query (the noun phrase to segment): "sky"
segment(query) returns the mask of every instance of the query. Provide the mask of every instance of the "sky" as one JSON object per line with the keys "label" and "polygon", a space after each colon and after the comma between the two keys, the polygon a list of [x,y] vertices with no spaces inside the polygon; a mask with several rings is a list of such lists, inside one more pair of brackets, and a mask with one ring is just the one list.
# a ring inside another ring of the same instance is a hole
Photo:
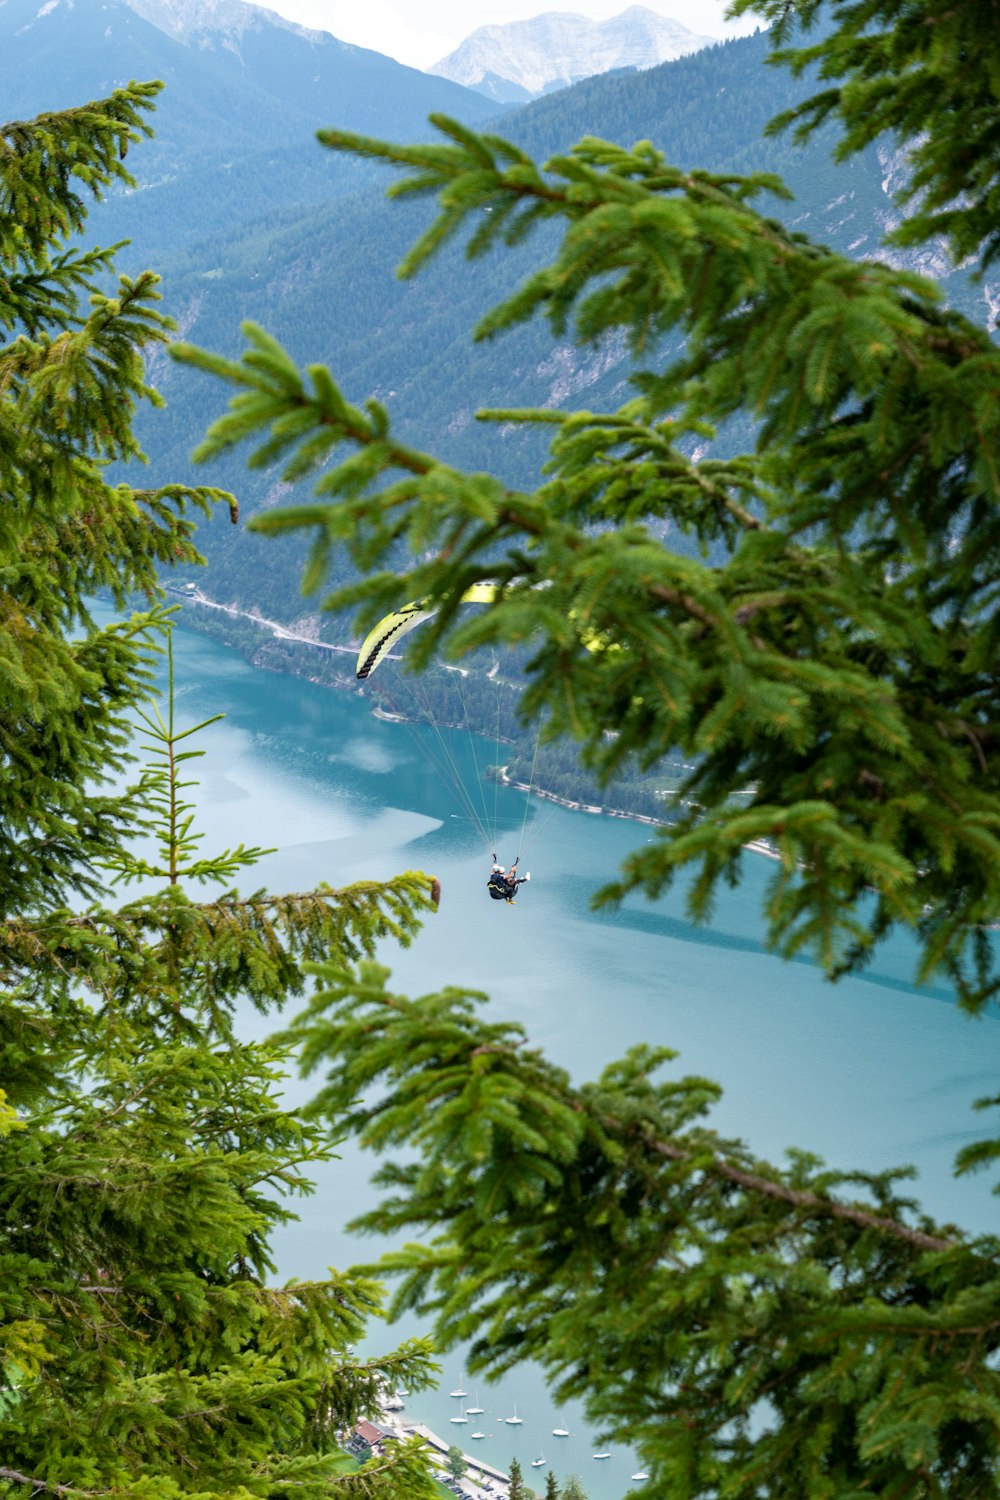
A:
{"label": "sky", "polygon": [[[480,26],[527,19],[545,12],[562,11],[585,15],[594,20],[605,20],[626,10],[636,0],[256,0],[265,7],[303,25],[330,32],[341,40],[376,50],[417,68],[426,68],[456,48],[472,32]],[[757,24],[750,15],[736,23],[724,20],[728,0],[638,0],[649,9],[678,22],[697,34],[719,38],[752,32]]]}

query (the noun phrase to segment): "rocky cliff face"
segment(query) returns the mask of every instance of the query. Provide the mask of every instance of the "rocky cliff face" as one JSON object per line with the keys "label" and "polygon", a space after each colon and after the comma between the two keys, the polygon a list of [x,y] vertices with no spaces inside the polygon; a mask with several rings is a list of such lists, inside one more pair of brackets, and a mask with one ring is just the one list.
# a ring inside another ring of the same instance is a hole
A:
{"label": "rocky cliff face", "polygon": [[633,6],[612,19],[598,23],[575,13],[549,12],[526,21],[479,27],[454,52],[427,70],[506,102],[527,99],[594,75],[625,67],[648,68],[713,44],[715,38],[697,35],[678,23],[641,6]]}

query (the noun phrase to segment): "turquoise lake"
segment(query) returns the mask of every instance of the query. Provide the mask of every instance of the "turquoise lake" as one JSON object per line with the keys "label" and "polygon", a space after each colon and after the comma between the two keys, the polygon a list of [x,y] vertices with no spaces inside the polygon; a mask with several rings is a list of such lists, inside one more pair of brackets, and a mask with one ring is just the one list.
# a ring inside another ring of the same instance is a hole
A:
{"label": "turquoise lake", "polygon": [[[763,951],[759,910],[771,862],[748,854],[742,886],[721,896],[711,928],[691,927],[680,890],[652,905],[636,899],[617,912],[592,914],[588,897],[653,830],[637,823],[542,806],[522,864],[533,876],[512,909],[485,896],[489,853],[406,727],[374,719],[364,698],[255,670],[230,651],[182,628],[176,632],[177,711],[184,724],[224,711],[226,719],[203,736],[198,802],[205,852],[244,841],[277,848],[241,884],[284,892],[385,876],[409,867],[432,871],[442,880],[442,905],[409,951],[385,951],[397,989],[416,995],[450,982],[488,991],[494,1013],[523,1022],[532,1041],[583,1081],[639,1040],[668,1045],[681,1053],[675,1068],[716,1078],[727,1092],[712,1121],[723,1132],[744,1137],[760,1156],[776,1160],[790,1144],[813,1150],[835,1166],[874,1169],[913,1163],[920,1172],[913,1192],[933,1214],[979,1230],[997,1227],[990,1178],[953,1179],[953,1152],[990,1123],[970,1113],[972,1100],[995,1091],[1000,1027],[995,1016],[973,1021],[958,1013],[946,989],[919,992],[912,986],[913,948],[904,938],[882,946],[866,977],[830,985],[811,963],[783,963]],[[516,1454],[530,1483],[544,1487],[530,1461],[542,1454],[559,1477],[578,1472],[592,1500],[620,1500],[638,1463],[624,1448],[596,1463],[597,1434],[587,1433],[576,1411],[554,1408],[537,1371],[527,1368],[494,1387],[477,1384],[484,1441],[467,1441],[476,1423],[449,1425],[460,1404],[447,1393],[461,1384],[472,1393],[460,1350],[442,1355],[441,1390],[407,1402],[407,1413],[503,1469]],[[283,1276],[304,1278],[375,1256],[377,1245],[345,1235],[341,1225],[373,1199],[367,1181],[375,1161],[344,1149],[276,1245]],[[524,813],[524,794],[503,789],[498,806],[509,839],[499,858],[512,860]],[[384,1330],[385,1345],[419,1328],[410,1321]],[[502,1425],[516,1402],[523,1426]],[[305,1098],[309,1086],[292,1080],[289,1095]],[[250,1015],[245,1029],[259,1033],[265,1023]],[[562,1425],[574,1434],[567,1440],[550,1435]]]}

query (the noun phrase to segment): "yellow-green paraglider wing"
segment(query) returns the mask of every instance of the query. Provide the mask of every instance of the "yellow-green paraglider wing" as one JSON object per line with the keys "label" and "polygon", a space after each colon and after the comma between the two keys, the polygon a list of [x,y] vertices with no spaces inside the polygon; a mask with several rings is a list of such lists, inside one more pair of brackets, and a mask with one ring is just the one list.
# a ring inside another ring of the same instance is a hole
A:
{"label": "yellow-green paraglider wing", "polygon": [[[397,642],[412,629],[435,613],[435,607],[426,600],[402,606],[379,621],[362,643],[359,652],[356,674],[357,679],[365,680],[373,673]],[[463,602],[478,603],[489,603],[496,597],[496,584],[480,583],[471,586],[462,596]]]}
{"label": "yellow-green paraglider wing", "polygon": [[420,604],[409,604],[386,616],[375,626],[362,643],[359,654],[355,677],[360,680],[367,679],[389,652],[392,646],[409,631],[433,614],[433,610],[426,609]]}

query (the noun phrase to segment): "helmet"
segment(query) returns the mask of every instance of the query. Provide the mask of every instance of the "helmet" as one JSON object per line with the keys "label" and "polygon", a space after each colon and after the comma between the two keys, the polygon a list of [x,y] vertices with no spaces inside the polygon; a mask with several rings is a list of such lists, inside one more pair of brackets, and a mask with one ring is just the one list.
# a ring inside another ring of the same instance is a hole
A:
{"label": "helmet", "polygon": [[503,865],[497,865],[495,868],[497,873],[500,873],[502,876],[505,872]]}

